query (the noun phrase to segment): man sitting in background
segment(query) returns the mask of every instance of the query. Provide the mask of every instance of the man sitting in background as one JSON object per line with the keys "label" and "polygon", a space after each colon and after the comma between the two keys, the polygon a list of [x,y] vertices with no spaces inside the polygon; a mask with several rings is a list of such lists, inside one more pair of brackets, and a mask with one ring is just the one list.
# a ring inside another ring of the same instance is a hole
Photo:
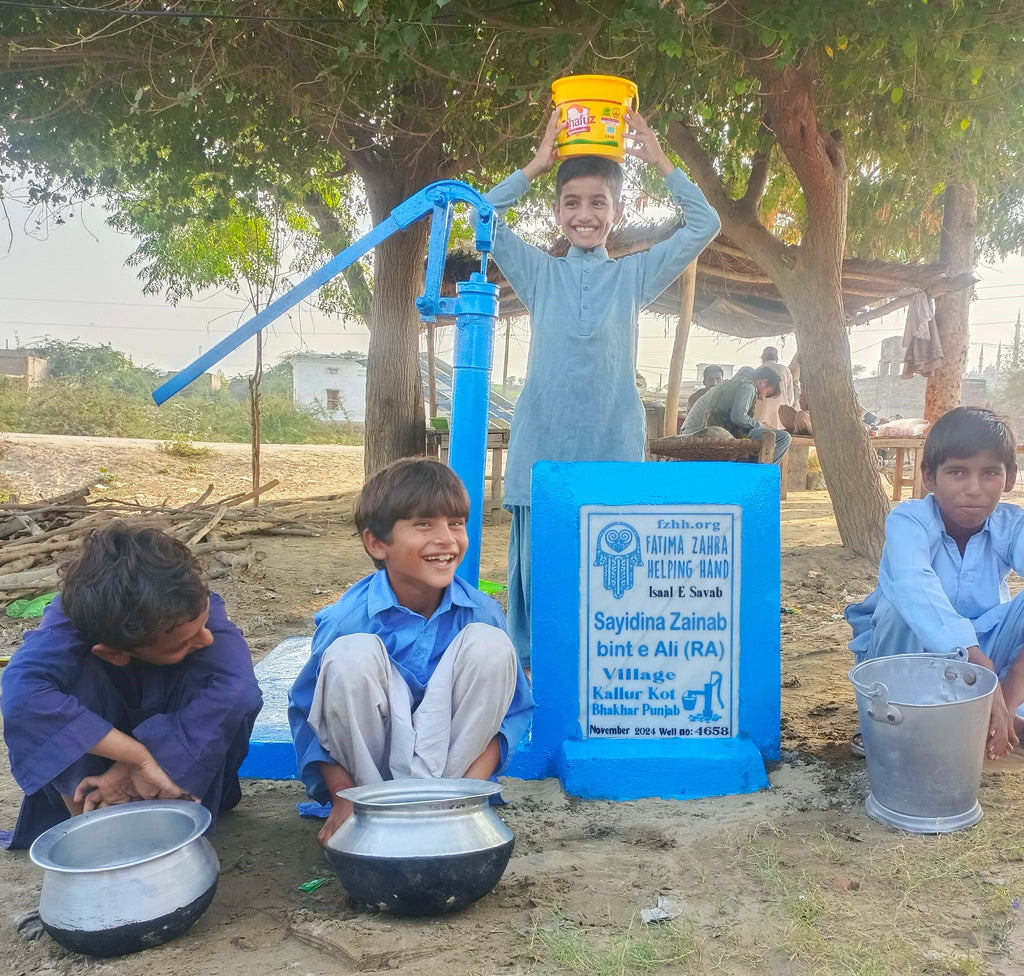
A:
{"label": "man sitting in background", "polygon": [[722,382],[724,378],[724,372],[721,366],[712,364],[705,366],[703,373],[703,387],[698,389],[691,394],[687,402],[687,410],[690,411],[701,397],[710,390]]}
{"label": "man sitting in background", "polygon": [[761,399],[754,405],[754,416],[762,425],[776,430],[783,429],[784,425],[780,419],[780,406],[793,407],[796,403],[794,380],[791,372],[788,367],[778,361],[778,348],[769,345],[762,352],[762,368],[768,368],[779,377],[779,394],[775,397]]}

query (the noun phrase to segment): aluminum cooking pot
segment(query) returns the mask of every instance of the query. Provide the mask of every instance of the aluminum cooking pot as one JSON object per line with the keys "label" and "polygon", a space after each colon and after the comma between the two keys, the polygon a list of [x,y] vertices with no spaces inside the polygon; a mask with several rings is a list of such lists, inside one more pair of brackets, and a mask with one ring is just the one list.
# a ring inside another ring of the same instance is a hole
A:
{"label": "aluminum cooking pot", "polygon": [[31,846],[29,856],[44,872],[39,911],[45,929],[56,942],[74,951],[97,956],[121,955],[158,945],[183,933],[203,914],[215,894],[219,864],[215,851],[203,835],[211,822],[211,813],[198,803],[181,800],[154,800],[117,805],[76,816],[44,832]]}
{"label": "aluminum cooking pot", "polygon": [[514,834],[489,806],[489,798],[500,791],[499,784],[471,779],[403,779],[343,790],[340,795],[353,802],[354,813],[329,840],[326,852],[343,886],[356,901],[402,915],[433,915],[462,908],[488,893],[501,878],[514,846]]}

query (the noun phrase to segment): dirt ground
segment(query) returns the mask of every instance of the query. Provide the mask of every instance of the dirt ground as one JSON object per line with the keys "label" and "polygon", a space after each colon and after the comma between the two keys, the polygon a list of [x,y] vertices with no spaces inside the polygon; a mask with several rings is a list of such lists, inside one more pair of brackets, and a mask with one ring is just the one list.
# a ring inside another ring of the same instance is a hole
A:
{"label": "dirt ground", "polygon": [[[298,888],[304,881],[331,875],[315,844],[316,827],[294,813],[303,792],[295,782],[245,781],[241,806],[224,818],[213,840],[223,867],[213,906],[189,933],[168,945],[115,961],[91,960],[63,951],[48,939],[26,942],[15,931],[16,922],[37,904],[40,876],[24,852],[0,856],[0,973],[125,976],[300,976],[382,971],[430,976],[517,974],[862,974],[1024,974],[1024,926],[1015,926],[1024,900],[1024,841],[1018,813],[1024,793],[1024,761],[986,765],[980,798],[987,815],[978,828],[943,837],[915,837],[875,824],[862,810],[868,783],[863,763],[849,757],[848,742],[856,723],[842,608],[874,585],[875,566],[842,550],[825,492],[792,493],[782,505],[782,605],[782,639],[783,762],[771,771],[772,788],[764,793],[694,801],[581,802],[564,794],[556,781],[506,781],[504,817],[516,833],[516,848],[506,874],[493,893],[460,914],[431,920],[403,920],[349,911],[335,878],[309,894]],[[350,522],[352,493],[361,481],[360,448],[272,446],[264,449],[263,480],[281,480],[267,500],[341,494],[307,509],[318,537],[260,539],[266,557],[257,568],[216,582],[259,658],[285,636],[311,632],[313,614],[370,569]],[[6,434],[0,472],[25,499],[57,493],[106,473],[102,492],[121,498],[182,504],[214,482],[218,498],[249,487],[249,455],[245,445],[216,445],[212,456],[185,460],[167,455],[153,442]],[[488,523],[484,531],[481,572],[488,579],[503,581],[507,524]],[[21,796],[0,756],[0,825],[13,824]],[[681,911],[674,922],[643,926],[638,914],[663,895]],[[25,626],[0,617],[0,650],[15,649]]]}

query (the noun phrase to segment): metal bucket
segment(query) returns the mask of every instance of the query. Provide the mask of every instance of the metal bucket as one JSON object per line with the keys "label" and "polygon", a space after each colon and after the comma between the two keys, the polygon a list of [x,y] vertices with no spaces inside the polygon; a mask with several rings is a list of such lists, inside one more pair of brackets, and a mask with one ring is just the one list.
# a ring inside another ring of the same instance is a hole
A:
{"label": "metal bucket", "polygon": [[961,657],[944,657],[927,654],[911,654],[871,659],[858,664],[848,673],[856,694],[871,789],[865,804],[867,813],[876,820],[914,833],[945,833],[972,826],[984,816],[977,799],[996,674]]}

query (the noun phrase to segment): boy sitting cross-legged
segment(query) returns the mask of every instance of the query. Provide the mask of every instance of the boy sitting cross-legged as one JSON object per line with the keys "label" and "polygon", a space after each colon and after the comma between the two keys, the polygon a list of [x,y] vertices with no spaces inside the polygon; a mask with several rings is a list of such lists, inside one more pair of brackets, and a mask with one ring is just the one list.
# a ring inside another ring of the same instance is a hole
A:
{"label": "boy sitting cross-legged", "polygon": [[336,795],[345,788],[404,777],[489,778],[503,767],[529,727],[534,702],[497,602],[454,576],[467,548],[468,497],[460,479],[447,466],[428,458],[406,458],[375,474],[362,489],[355,507],[355,524],[378,571],[353,585],[339,601],[316,614],[311,657],[299,674],[289,695],[289,717],[300,776],[312,798],[333,808],[317,838],[323,846],[352,811],[351,803]]}
{"label": "boy sitting cross-legged", "polygon": [[228,620],[223,599],[209,590],[200,564],[185,544],[157,529],[118,521],[91,534],[65,572],[60,594],[46,610],[39,627],[28,633],[1,677],[4,729],[13,775],[26,794],[14,834],[0,837],[4,846],[25,847],[46,829],[80,812],[141,799],[199,798],[215,816],[237,804],[241,796],[237,772],[247,753],[250,731],[262,704],[248,646],[240,630]]}
{"label": "boy sitting cross-legged", "polygon": [[[1017,712],[1024,701],[1024,592],[1010,601],[1006,581],[1009,570],[1024,573],[1024,508],[999,501],[1003,492],[1012,489],[1017,474],[1015,433],[1008,422],[986,409],[959,407],[944,414],[932,427],[925,442],[922,471],[927,497],[904,501],[889,514],[877,588],[862,603],[849,605],[844,613],[855,634],[849,645],[857,661],[891,655],[924,652],[944,655],[964,649],[970,661],[994,671],[1000,679],[993,700],[985,754],[991,759],[1006,755],[1018,745],[1023,723]],[[854,737],[853,752],[864,755],[860,732]]]}

